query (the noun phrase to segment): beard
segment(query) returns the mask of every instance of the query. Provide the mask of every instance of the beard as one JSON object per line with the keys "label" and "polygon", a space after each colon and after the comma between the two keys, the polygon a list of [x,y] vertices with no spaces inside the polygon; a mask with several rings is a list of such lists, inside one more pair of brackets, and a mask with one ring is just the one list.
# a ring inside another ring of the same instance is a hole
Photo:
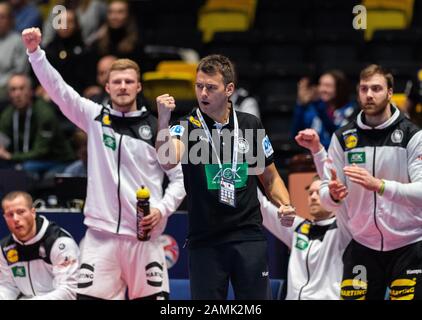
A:
{"label": "beard", "polygon": [[372,102],[364,104],[363,105],[359,98],[359,102],[364,113],[366,115],[374,117],[378,116],[383,114],[390,103],[388,96],[386,96],[382,101],[378,103]]}

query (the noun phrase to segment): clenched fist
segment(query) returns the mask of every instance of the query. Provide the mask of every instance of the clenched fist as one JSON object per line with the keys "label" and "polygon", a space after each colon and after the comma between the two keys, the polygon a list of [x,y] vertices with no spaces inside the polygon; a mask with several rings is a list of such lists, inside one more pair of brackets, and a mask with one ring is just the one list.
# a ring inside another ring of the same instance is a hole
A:
{"label": "clenched fist", "polygon": [[320,139],[318,133],[313,129],[306,129],[299,132],[298,133],[295,138],[296,142],[301,146],[308,149],[309,150],[314,154],[320,151],[323,147],[320,142]]}
{"label": "clenched fist", "polygon": [[25,46],[28,50],[29,54],[35,51],[38,47],[40,45],[42,36],[39,28],[27,28],[22,31],[22,41]]}
{"label": "clenched fist", "polygon": [[176,106],[174,97],[173,97],[168,94],[164,94],[159,96],[156,98],[157,107],[157,111],[160,118],[161,118],[165,117],[169,119],[171,115],[171,113],[175,108]]}

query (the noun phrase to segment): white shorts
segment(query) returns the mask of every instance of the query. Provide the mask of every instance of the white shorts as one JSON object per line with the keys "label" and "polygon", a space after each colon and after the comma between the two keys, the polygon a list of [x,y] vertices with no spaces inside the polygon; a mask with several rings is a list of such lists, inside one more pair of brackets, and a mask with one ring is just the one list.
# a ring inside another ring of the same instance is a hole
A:
{"label": "white shorts", "polygon": [[156,239],[145,241],[140,241],[135,238],[108,233],[88,228],[85,237],[81,246],[81,263],[78,280],[78,294],[104,299],[116,299],[120,300],[125,299],[126,288],[128,288],[128,293],[129,299],[135,299],[150,296],[162,292],[169,293],[169,283],[164,251],[161,243]]}

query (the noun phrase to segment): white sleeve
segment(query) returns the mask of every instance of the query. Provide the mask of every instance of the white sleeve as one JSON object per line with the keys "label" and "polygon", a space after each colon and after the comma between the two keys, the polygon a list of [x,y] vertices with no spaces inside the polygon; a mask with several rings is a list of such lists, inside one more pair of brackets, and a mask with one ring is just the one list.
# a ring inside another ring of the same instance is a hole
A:
{"label": "white sleeve", "polygon": [[161,235],[165,229],[167,222],[169,216],[175,212],[183,200],[186,194],[184,186],[183,178],[183,174],[180,162],[176,167],[165,171],[169,179],[169,183],[165,191],[164,196],[160,202],[154,205],[155,208],[159,209],[162,214],[162,218],[159,222],[157,226],[155,226],[151,232],[151,239],[155,239]]}
{"label": "white sleeve", "polygon": [[180,163],[175,167],[165,172],[169,179],[169,183],[165,191],[164,197],[162,199],[156,206],[162,213],[163,217],[167,217],[176,211],[179,206],[183,200],[186,194],[184,186],[183,175],[181,164]]}
{"label": "white sleeve", "polygon": [[76,300],[76,293],[78,278],[77,278],[79,267],[79,259],[80,253],[79,248],[74,240],[69,237],[60,237],[55,242],[52,247],[50,254],[50,259],[53,266],[53,284],[54,290],[44,295],[34,297],[30,300]]}
{"label": "white sleeve", "polygon": [[337,209],[335,215],[336,215],[336,219],[339,235],[338,233],[339,241],[339,249],[342,253],[344,251],[352,239],[352,235],[348,227],[348,219],[349,219],[346,212],[345,211],[344,206],[342,206]]}
{"label": "white sleeve", "polygon": [[3,255],[3,253],[0,253],[0,300],[16,300],[20,293],[19,289],[16,285],[9,267]]}
{"label": "white sleeve", "polygon": [[43,88],[44,88],[53,101],[57,104],[64,115],[73,123],[86,132],[90,121],[88,120],[93,120],[99,113],[102,107],[102,106],[88,99],[82,97],[70,86],[64,81],[62,77],[51,65],[48,61],[44,50],[39,48],[32,53],[28,53],[30,62],[34,72]]}
{"label": "white sleeve", "polygon": [[335,169],[337,174],[337,178],[342,182],[345,183],[345,179],[343,170],[344,166],[344,155],[343,150],[337,137],[335,134],[333,134],[329,148],[328,153],[328,159],[333,162],[329,165],[325,160],[324,171],[324,175],[323,180],[321,184],[320,191],[320,195],[321,203],[325,209],[330,211],[334,211],[342,205],[342,201],[337,202],[333,200],[331,196],[329,191],[328,184],[331,178],[331,174],[329,170],[329,166]]}
{"label": "white sleeve", "polygon": [[328,155],[324,147],[321,150],[316,153],[311,156],[313,156],[313,160],[317,170],[318,176],[322,179],[324,178],[324,174],[325,164],[328,157]]}
{"label": "white sleeve", "polygon": [[246,97],[242,102],[240,107],[240,111],[244,112],[249,113],[255,116],[259,119],[260,119],[260,112],[258,103],[256,99],[252,97]]}
{"label": "white sleeve", "polygon": [[407,147],[408,161],[408,172],[411,183],[402,183],[390,180],[385,180],[385,190],[383,195],[386,199],[404,206],[415,207],[422,207],[422,130],[415,134],[409,142]]}
{"label": "white sleeve", "polygon": [[296,217],[294,222],[291,227],[286,227],[282,226],[278,217],[278,208],[269,201],[266,196],[264,196],[258,188],[258,198],[260,202],[260,206],[263,219],[263,224],[271,233],[285,244],[291,249],[292,244],[294,231],[301,219]]}

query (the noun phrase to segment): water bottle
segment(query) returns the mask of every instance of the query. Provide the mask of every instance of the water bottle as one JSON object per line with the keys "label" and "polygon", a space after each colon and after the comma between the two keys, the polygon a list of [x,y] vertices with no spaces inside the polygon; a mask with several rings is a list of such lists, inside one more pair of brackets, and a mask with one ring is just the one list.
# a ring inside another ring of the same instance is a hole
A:
{"label": "water bottle", "polygon": [[150,192],[148,188],[144,186],[140,186],[142,187],[137,190],[136,195],[137,201],[136,208],[137,230],[137,236],[138,240],[142,241],[146,241],[150,239],[150,237],[149,233],[144,231],[142,226],[141,223],[143,219],[143,217],[149,215],[150,211],[150,205],[149,200],[150,196]]}

